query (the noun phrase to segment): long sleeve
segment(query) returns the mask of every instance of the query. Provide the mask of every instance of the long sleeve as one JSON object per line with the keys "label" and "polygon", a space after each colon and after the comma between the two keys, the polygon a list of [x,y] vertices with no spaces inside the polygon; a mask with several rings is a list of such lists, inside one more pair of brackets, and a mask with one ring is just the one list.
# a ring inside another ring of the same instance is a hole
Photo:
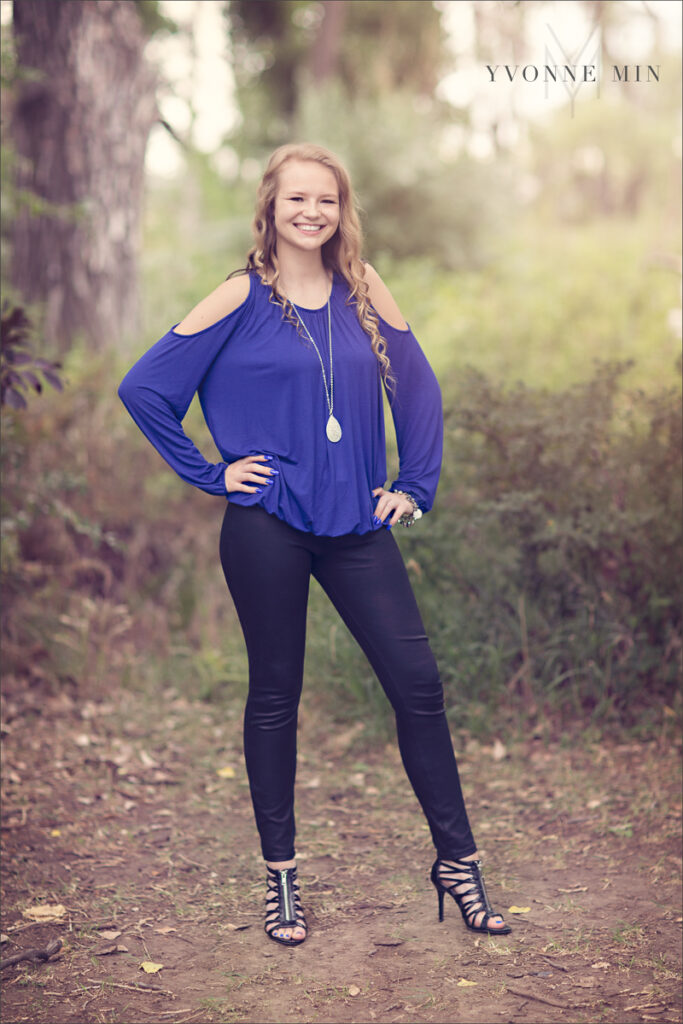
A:
{"label": "long sleeve", "polygon": [[434,503],[440,474],[443,455],[443,414],[441,389],[435,374],[411,329],[399,330],[381,319],[380,326],[382,335],[386,341],[393,374],[397,381],[392,391],[387,391],[396,433],[399,459],[399,476],[388,489],[407,491],[414,496],[423,512],[428,512]]}
{"label": "long sleeve", "polygon": [[138,360],[128,372],[119,386],[118,394],[134,421],[161,455],[182,479],[210,494],[226,496],[224,476],[227,462],[209,463],[187,435],[181,425],[193,398],[205,374],[228,339],[240,317],[243,308],[239,308],[208,327],[194,334],[182,335],[171,329]]}

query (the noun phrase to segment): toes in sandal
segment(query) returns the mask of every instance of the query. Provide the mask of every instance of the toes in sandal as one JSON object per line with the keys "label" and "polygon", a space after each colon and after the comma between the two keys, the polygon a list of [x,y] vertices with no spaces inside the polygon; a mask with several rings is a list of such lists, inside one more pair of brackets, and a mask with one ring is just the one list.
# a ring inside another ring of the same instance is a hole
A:
{"label": "toes in sandal", "polygon": [[267,866],[266,918],[264,928],[269,938],[284,945],[293,946],[298,945],[305,941],[306,935],[302,938],[283,937],[273,933],[287,927],[293,931],[297,926],[305,930],[307,927],[300,900],[296,867],[284,869],[274,869]]}
{"label": "toes in sandal", "polygon": [[[460,909],[464,922],[470,930],[492,934],[509,934],[512,930],[508,924],[497,927],[491,926],[489,922],[495,917],[502,919],[501,915],[495,913],[490,904],[484,883],[481,862],[477,860],[466,861],[456,860],[451,863],[437,859],[432,866],[431,879],[438,893],[439,922],[444,920],[444,893],[451,895]],[[484,915],[479,924],[474,923],[482,911]]]}

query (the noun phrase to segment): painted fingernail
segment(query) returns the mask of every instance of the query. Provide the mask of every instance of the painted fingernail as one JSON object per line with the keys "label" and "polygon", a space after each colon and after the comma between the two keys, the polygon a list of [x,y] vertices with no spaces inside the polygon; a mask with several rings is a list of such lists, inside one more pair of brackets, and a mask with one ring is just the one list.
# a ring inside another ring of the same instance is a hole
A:
{"label": "painted fingernail", "polygon": [[273,456],[271,455],[267,455],[263,457],[266,461],[269,461],[273,459]]}
{"label": "painted fingernail", "polygon": [[263,487],[257,487],[256,490],[256,492],[261,493],[263,491]]}
{"label": "painted fingernail", "polygon": [[279,471],[275,469],[270,469],[271,476],[272,475],[279,475]]}
{"label": "painted fingernail", "polygon": [[381,520],[375,515],[373,515],[373,522],[376,524],[380,524],[381,522]]}

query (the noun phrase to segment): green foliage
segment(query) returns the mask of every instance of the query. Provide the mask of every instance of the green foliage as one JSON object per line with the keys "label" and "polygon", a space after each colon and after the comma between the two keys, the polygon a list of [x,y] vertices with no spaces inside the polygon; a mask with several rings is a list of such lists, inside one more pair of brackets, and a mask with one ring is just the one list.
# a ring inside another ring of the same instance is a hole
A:
{"label": "green foliage", "polygon": [[602,364],[592,378],[558,393],[524,386],[501,387],[475,371],[446,380],[447,442],[439,505],[430,515],[431,529],[407,547],[428,584],[423,596],[452,702],[459,714],[469,715],[471,703],[522,717],[545,713],[579,714],[586,723],[592,715],[605,724],[636,727],[643,712],[657,712],[661,702],[675,700],[681,655],[681,618],[678,598],[681,567],[681,412],[679,391],[673,387],[651,395],[619,389],[624,365]]}
{"label": "green foliage", "polygon": [[61,368],[61,363],[37,357],[32,350],[32,327],[31,322],[23,309],[5,302],[2,309],[2,317],[0,323],[0,405],[8,404],[17,409],[27,407],[24,392],[32,390],[38,394],[42,393],[43,384],[37,374],[41,374],[45,380],[58,390],[62,391],[62,382],[57,371]]}
{"label": "green foliage", "polygon": [[497,248],[497,225],[511,218],[512,169],[503,162],[485,165],[462,153],[452,158],[438,150],[442,135],[444,111],[435,101],[418,97],[404,88],[375,97],[360,97],[350,101],[337,82],[324,87],[302,88],[295,135],[325,145],[340,155],[348,167],[364,214],[363,221],[367,256],[372,260],[390,256],[397,261],[422,257],[448,269],[481,267]]}
{"label": "green foliage", "polygon": [[[258,131],[268,131],[267,121],[284,122],[292,115],[296,107],[296,70],[306,58],[322,13],[306,0],[246,0],[232,0],[229,9],[230,33],[234,54],[234,68],[239,90],[240,105],[247,123],[247,133],[251,135],[250,125]],[[254,112],[249,99],[256,92],[260,92],[265,119],[256,125],[251,118]]]}
{"label": "green foliage", "polygon": [[378,265],[439,375],[450,367],[471,365],[497,380],[522,380],[531,385],[559,389],[585,378],[595,357],[610,361],[635,363],[624,379],[632,386],[657,388],[668,379],[680,349],[680,271],[677,267],[679,244],[677,225],[661,226],[649,219],[596,218],[592,223],[564,226],[561,231],[534,212],[517,220],[514,232],[501,229],[496,254],[481,270],[448,274],[436,269],[423,259],[397,262],[382,258]]}
{"label": "green foliage", "polygon": [[[228,12],[239,104],[244,120],[237,145],[251,157],[263,146],[272,147],[290,140],[303,87],[310,86],[314,62],[323,52],[327,63],[314,85],[316,89],[332,82],[338,83],[347,102],[385,96],[398,88],[413,95],[431,95],[449,61],[440,13],[425,0],[402,0],[401,4],[379,3],[374,0],[346,2],[337,25],[323,4],[302,0],[232,0]],[[334,117],[341,109],[334,108]]]}
{"label": "green foliage", "polygon": [[146,323],[144,333],[150,344],[170,326],[179,322],[200,299],[214,289],[232,270],[244,265],[247,251],[252,243],[250,227],[255,199],[255,187],[239,181],[228,184],[213,170],[205,155],[188,153],[188,172],[178,181],[158,182],[149,191],[146,202],[144,227],[145,241],[141,262],[145,298],[144,309]]}
{"label": "green foliage", "polygon": [[540,185],[539,206],[554,217],[571,222],[585,221],[597,217],[635,215],[647,208],[656,219],[680,221],[680,185],[681,163],[675,144],[680,118],[680,96],[671,93],[671,83],[680,81],[680,55],[667,54],[665,64],[667,71],[664,82],[634,86],[635,92],[577,103],[572,117],[557,115],[546,123],[530,125],[530,166]]}

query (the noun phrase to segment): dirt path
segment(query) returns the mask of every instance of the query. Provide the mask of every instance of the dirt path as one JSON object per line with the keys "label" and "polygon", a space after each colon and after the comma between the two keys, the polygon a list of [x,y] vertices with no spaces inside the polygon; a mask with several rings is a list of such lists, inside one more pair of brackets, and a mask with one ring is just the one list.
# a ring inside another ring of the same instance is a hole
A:
{"label": "dirt path", "polygon": [[[159,702],[125,693],[109,701],[79,703],[65,695],[48,698],[16,688],[4,703],[2,957],[61,938],[64,948],[47,964],[20,963],[2,971],[3,1022],[63,1022],[428,1022],[681,1021],[680,748],[667,742],[599,747],[547,745],[537,737],[506,752],[470,742],[460,756],[462,776],[494,906],[504,911],[514,930],[510,937],[486,938],[467,931],[452,901],[438,924],[435,895],[428,878],[432,845],[392,744],[368,749],[354,730],[321,735],[314,711],[303,709],[297,799],[300,876],[311,937],[297,950],[271,944],[261,930],[264,882],[241,753],[239,708],[217,710],[167,692]],[[23,913],[39,905],[62,906],[58,920],[35,924]],[[153,975],[140,970],[144,961],[164,965]]]}

